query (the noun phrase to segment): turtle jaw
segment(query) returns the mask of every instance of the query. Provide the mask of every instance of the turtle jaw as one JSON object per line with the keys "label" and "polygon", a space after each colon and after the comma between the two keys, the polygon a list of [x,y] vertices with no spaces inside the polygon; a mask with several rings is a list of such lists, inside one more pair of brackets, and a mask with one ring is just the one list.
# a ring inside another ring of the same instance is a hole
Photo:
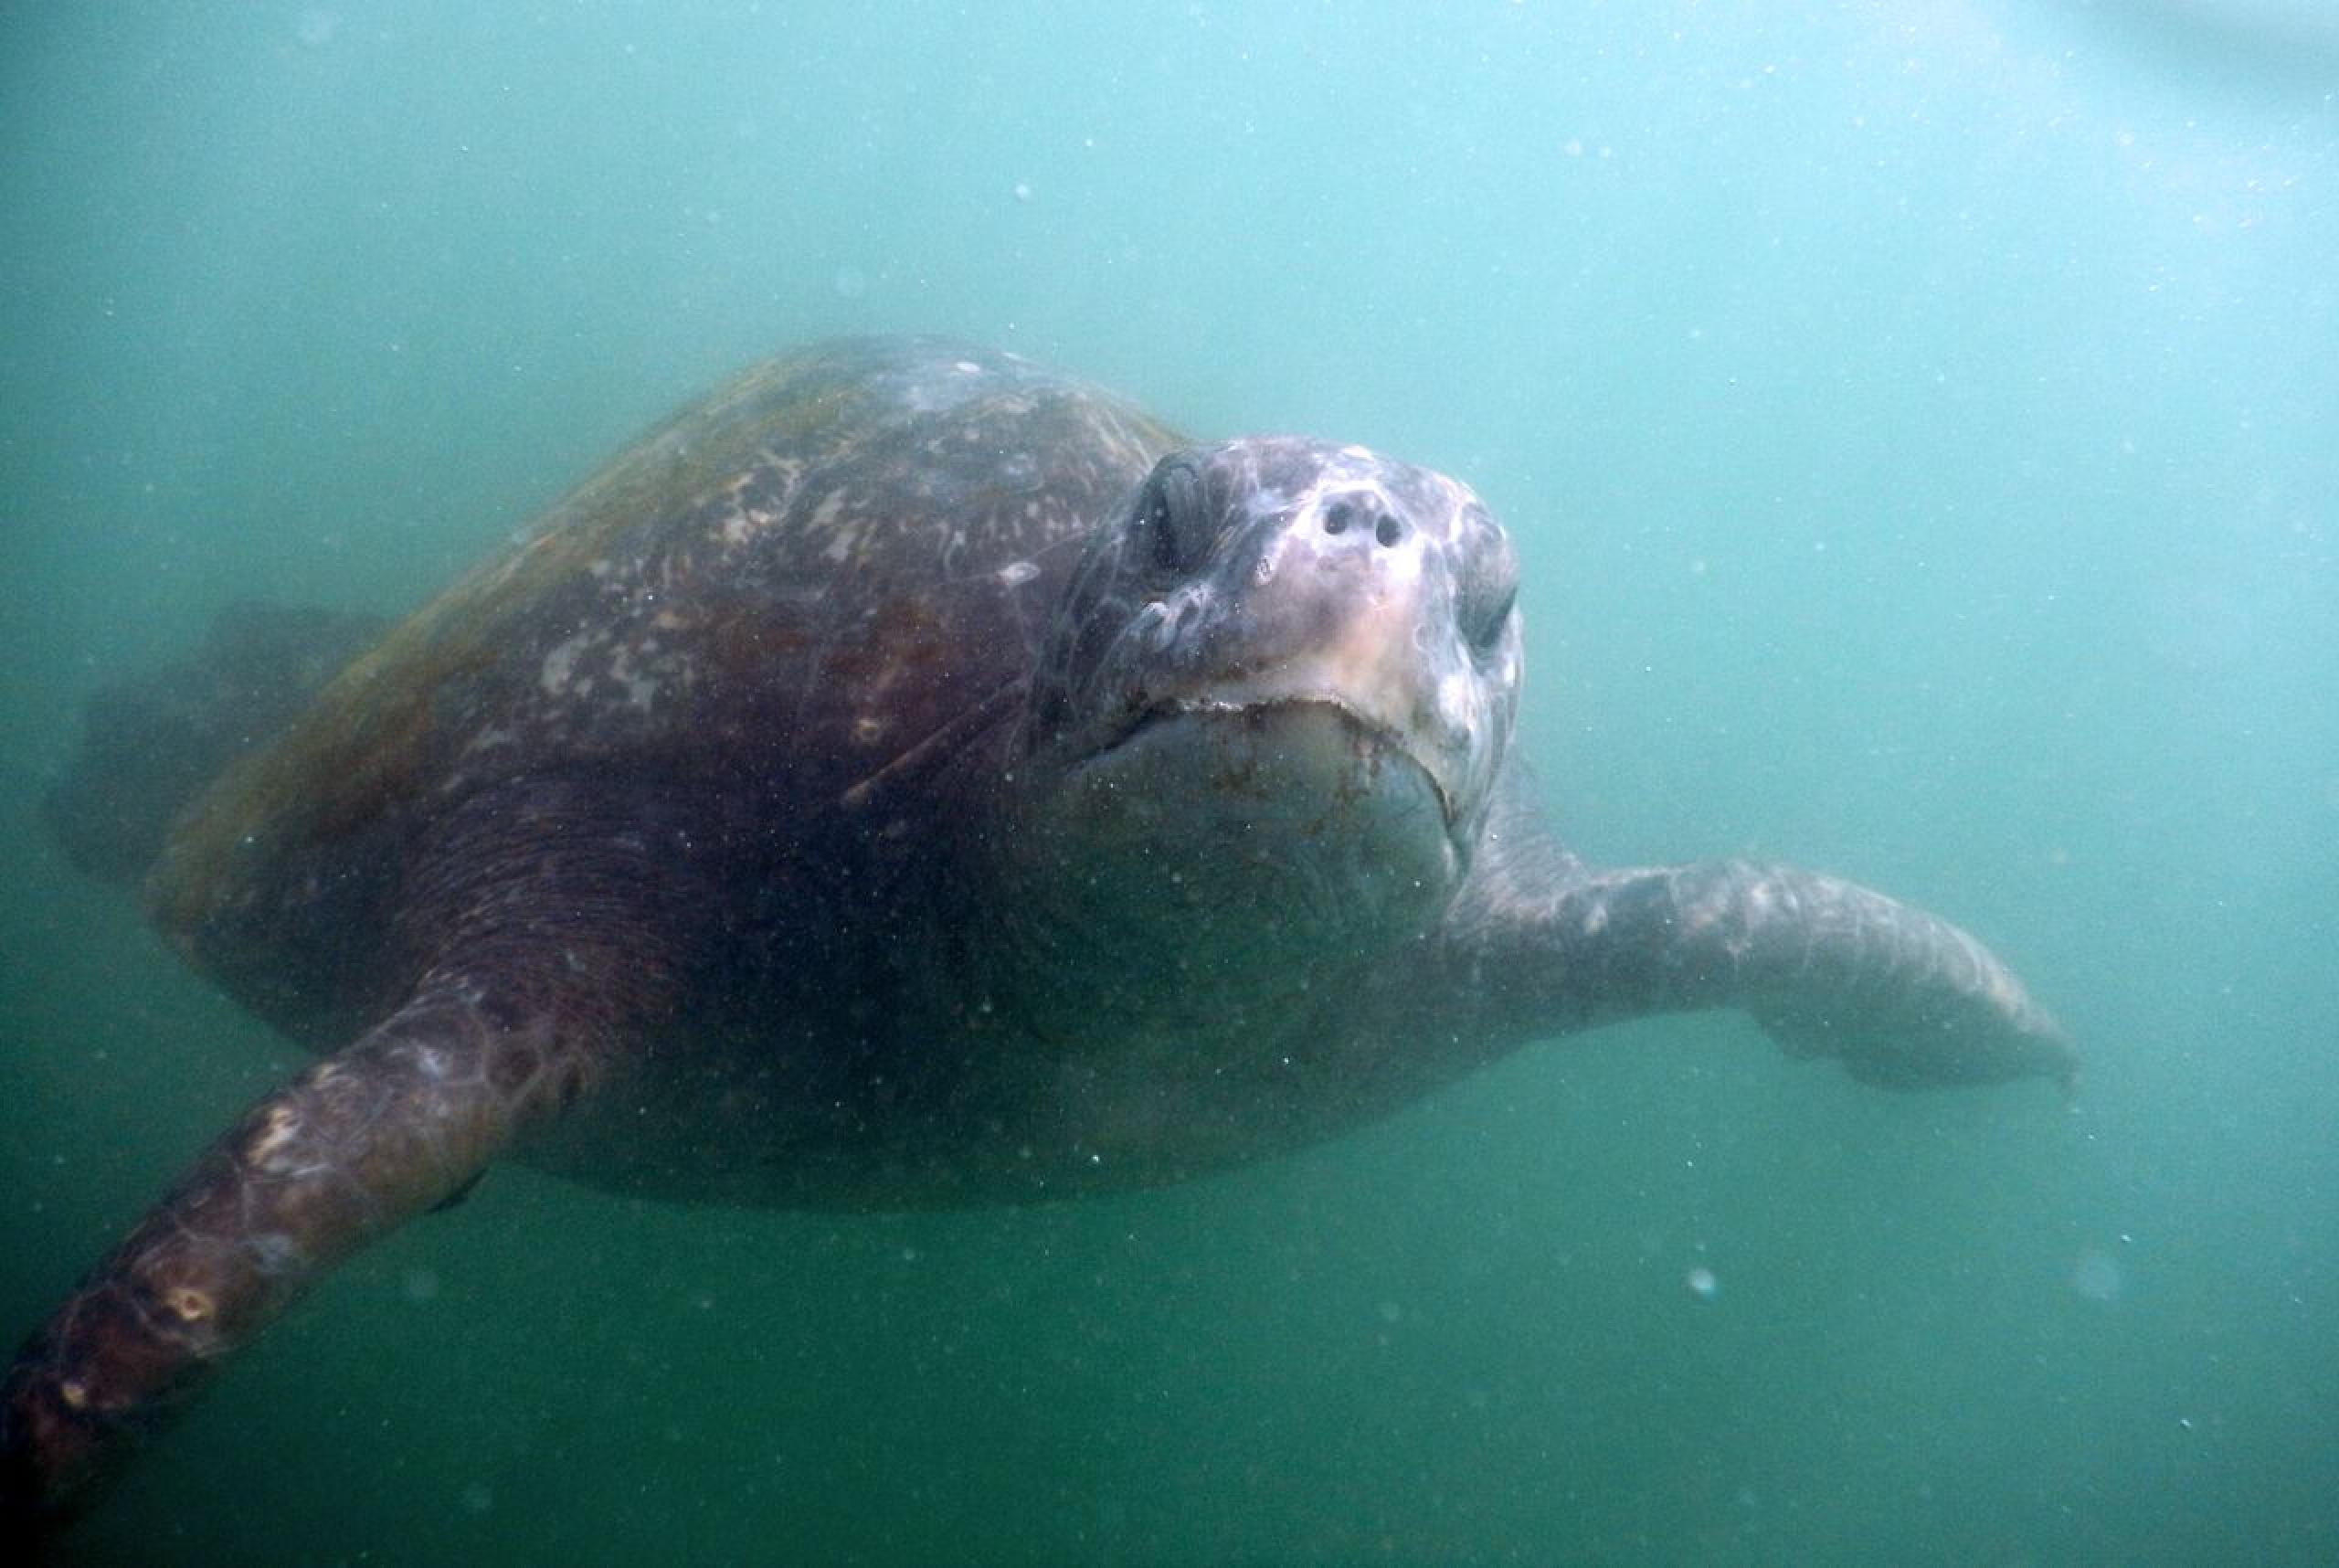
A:
{"label": "turtle jaw", "polygon": [[1150,703],[1112,740],[1070,769],[1064,825],[1109,860],[1118,853],[1159,868],[1191,861],[1183,874],[1229,889],[1261,874],[1260,895],[1289,877],[1310,885],[1307,903],[1327,894],[1348,905],[1408,906],[1418,896],[1442,900],[1468,863],[1468,824],[1458,819],[1454,796],[1404,735],[1336,697],[1300,694],[1253,700],[1221,693]]}
{"label": "turtle jaw", "polygon": [[1164,1021],[1258,1016],[1302,995],[1309,975],[1417,938],[1435,926],[1468,869],[1468,847],[1450,819],[1448,797],[1401,737],[1337,700],[1295,695],[1260,702],[1200,694],[1145,704],[1075,757],[1013,770],[1004,830],[976,835],[1018,915],[977,938],[1002,945],[988,971],[1001,977],[1002,1003],[1044,1033],[1091,1030],[1099,1012]]}
{"label": "turtle jaw", "polygon": [[1265,736],[1272,732],[1286,748],[1296,740],[1330,753],[1319,760],[1324,764],[1377,770],[1388,759],[1411,762],[1435,798],[1441,822],[1450,837],[1462,831],[1455,788],[1431,751],[1414,743],[1400,727],[1368,714],[1337,694],[1316,693],[1251,696],[1235,690],[1220,694],[1166,699],[1144,705],[1119,736],[1104,747],[1100,758],[1133,744],[1150,732],[1185,723],[1236,726]]}

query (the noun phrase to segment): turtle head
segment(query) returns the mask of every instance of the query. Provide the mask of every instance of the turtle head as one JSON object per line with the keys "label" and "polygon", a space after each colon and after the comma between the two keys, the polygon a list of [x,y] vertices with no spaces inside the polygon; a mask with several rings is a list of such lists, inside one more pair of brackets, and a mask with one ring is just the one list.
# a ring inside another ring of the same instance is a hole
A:
{"label": "turtle head", "polygon": [[1431,921],[1466,872],[1511,732],[1521,667],[1514,553],[1505,534],[1466,486],[1357,447],[1265,437],[1176,451],[1159,461],[1124,507],[1094,534],[1063,598],[1032,692],[1018,763],[1060,830],[1082,844],[1081,863],[1123,863],[1155,885],[1197,881],[1218,906],[1303,906],[1384,927]]}

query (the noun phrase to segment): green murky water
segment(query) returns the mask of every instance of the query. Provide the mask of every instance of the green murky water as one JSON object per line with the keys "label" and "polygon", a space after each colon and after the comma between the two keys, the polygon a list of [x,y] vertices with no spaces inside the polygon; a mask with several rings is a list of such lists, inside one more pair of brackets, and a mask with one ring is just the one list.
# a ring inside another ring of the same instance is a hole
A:
{"label": "green murky water", "polygon": [[757,5],[15,7],[0,29],[0,842],[16,880],[0,911],[0,1333],[18,1334],[291,1053],[175,966],[120,898],[74,881],[31,814],[98,680],[185,644],[237,594],[390,609],[412,603],[669,405],[773,346],[839,330],[940,330],[996,341],[1138,392],[1201,430],[1297,429],[1370,442],[1470,478],[1521,541],[1532,664],[1523,743],[1573,842],[1602,860],[1757,851],[1853,874],[1954,915],[2000,944],[2082,1038],[2091,1068],[2075,1107],[2038,1087],[1907,1099],[1783,1061],[1735,1019],[1672,1020],[1530,1053],[1363,1137],[1191,1189],[1050,1211],[862,1220],[618,1204],[518,1170],[356,1261],[238,1363],[68,1547],[87,1562],[2315,1563],[2339,1558],[2339,991],[2330,960],[2339,879],[2339,31],[2313,5],[1963,4]]}

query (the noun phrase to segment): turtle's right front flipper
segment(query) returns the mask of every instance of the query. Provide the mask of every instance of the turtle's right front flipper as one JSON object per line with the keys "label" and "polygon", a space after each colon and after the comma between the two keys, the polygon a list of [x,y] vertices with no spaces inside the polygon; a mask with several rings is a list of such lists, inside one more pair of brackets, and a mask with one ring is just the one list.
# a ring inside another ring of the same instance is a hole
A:
{"label": "turtle's right front flipper", "polygon": [[259,1102],[210,1148],[24,1346],[0,1391],[0,1526],[41,1529],[76,1506],[138,1431],[147,1427],[334,1264],[397,1225],[460,1194],[522,1128],[555,1114],[626,1060],[676,993],[683,933],[693,927],[684,854],[652,835],[564,813],[558,795],[539,789],[531,800],[495,801],[447,825],[409,878],[413,942],[429,930],[432,953],[403,1005],[356,1040]]}
{"label": "turtle's right front flipper", "polygon": [[260,1102],[213,1146],[24,1346],[0,1393],[0,1520],[36,1525],[69,1509],[133,1436],[189,1393],[206,1371],[252,1336],[326,1269],[389,1229],[460,1192],[520,1126],[571,1099],[595,1074],[608,1048],[560,1011],[507,1019],[489,998],[448,982],[429,989],[386,1022]]}

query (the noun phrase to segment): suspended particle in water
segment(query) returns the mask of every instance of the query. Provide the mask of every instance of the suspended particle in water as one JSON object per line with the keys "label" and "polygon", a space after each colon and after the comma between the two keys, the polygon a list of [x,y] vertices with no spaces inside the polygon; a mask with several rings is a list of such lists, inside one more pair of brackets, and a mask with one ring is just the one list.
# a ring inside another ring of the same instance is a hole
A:
{"label": "suspended particle in water", "polygon": [[850,265],[838,267],[833,279],[833,290],[839,297],[849,299],[859,298],[866,292],[868,286],[868,276],[859,268]]}
{"label": "suspended particle in water", "polygon": [[1692,1298],[1700,1302],[1712,1302],[1719,1295],[1719,1281],[1712,1270],[1703,1266],[1697,1266],[1688,1269],[1683,1277],[1684,1287]]}
{"label": "suspended particle in water", "polygon": [[2111,1254],[2098,1246],[2090,1245],[2082,1248],[2073,1265],[2070,1276],[2070,1287],[2080,1296],[2090,1300],[2107,1303],[2116,1300],[2123,1291],[2123,1272],[2118,1261]]}

